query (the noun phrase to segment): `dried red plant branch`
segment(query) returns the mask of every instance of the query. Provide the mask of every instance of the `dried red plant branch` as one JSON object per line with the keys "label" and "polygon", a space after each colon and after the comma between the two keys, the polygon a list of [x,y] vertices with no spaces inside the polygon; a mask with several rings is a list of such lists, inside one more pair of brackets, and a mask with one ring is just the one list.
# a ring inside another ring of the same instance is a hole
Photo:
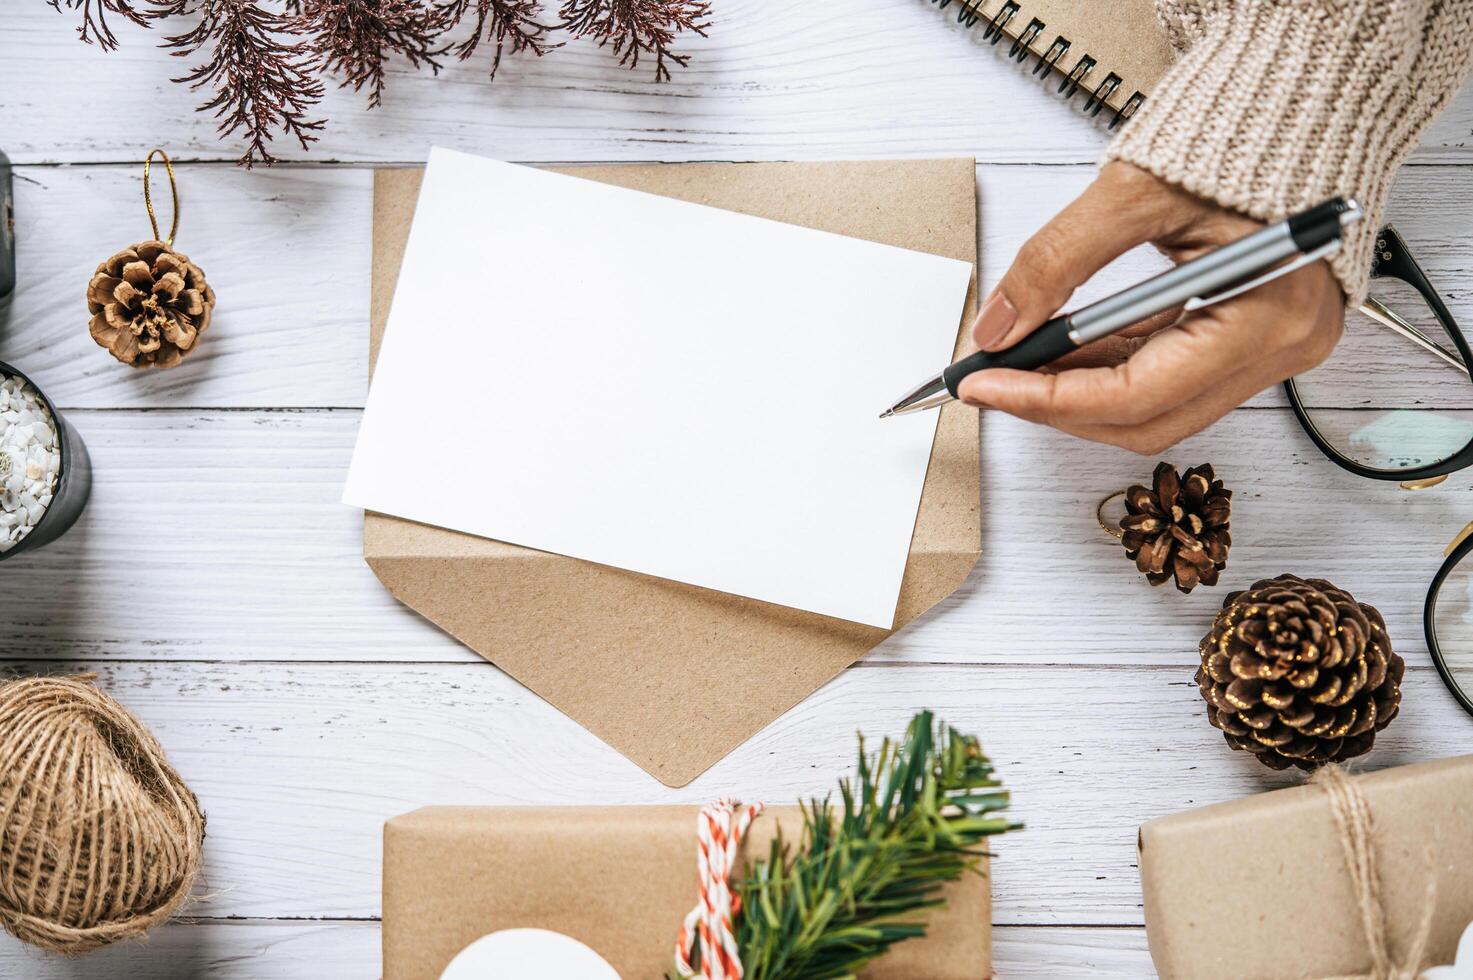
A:
{"label": "dried red plant branch", "polygon": [[126,0],[49,0],[50,5],[60,13],[63,1],[67,10],[82,10],[82,23],[76,30],[84,43],[94,43],[94,38],[103,50],[112,50],[117,47],[117,40],[106,20],[106,14],[111,13],[143,27],[149,26],[144,15],[138,11]]}
{"label": "dried red plant branch", "polygon": [[514,53],[528,51],[539,57],[559,45],[549,40],[546,35],[554,28],[540,20],[542,13],[540,0],[448,0],[441,8],[452,28],[468,17],[474,21],[475,29],[467,38],[455,46],[455,53],[460,60],[470,59],[483,40],[496,44],[489,75],[494,78],[505,50]]}
{"label": "dried red plant branch", "polygon": [[155,16],[165,17],[197,12],[200,21],[190,31],[167,38],[162,46],[173,49],[174,56],[186,57],[208,50],[208,59],[184,76],[174,79],[195,89],[210,86],[215,95],[197,108],[201,111],[212,111],[220,122],[217,131],[222,137],[240,132],[247,138],[247,148],[239,163],[249,168],[258,160],[269,164],[276,161],[267,148],[276,132],[296,137],[304,150],[317,138],[310,133],[323,127],[323,121],[308,119],[308,113],[323,97],[323,86],[315,76],[321,65],[305,43],[285,40],[300,31],[288,15],[261,7],[253,0],[168,0],[159,4]]}
{"label": "dried red plant branch", "polygon": [[316,55],[325,71],[341,75],[343,87],[351,86],[356,92],[367,88],[369,107],[381,105],[388,57],[397,52],[415,68],[427,66],[437,75],[440,65],[435,59],[447,49],[439,39],[452,22],[445,8],[415,0],[296,0],[295,29],[309,38],[307,48]]}
{"label": "dried red plant branch", "polygon": [[595,38],[601,46],[609,44],[620,57],[620,63],[634,70],[642,53],[654,55],[656,62],[655,76],[657,81],[669,80],[670,76],[667,60],[684,68],[690,56],[675,53],[669,48],[677,33],[688,31],[704,36],[709,23],[710,4],[704,0],[566,0],[561,10],[562,26],[575,36]]}
{"label": "dried red plant branch", "polygon": [[[325,94],[321,75],[337,75],[342,86],[366,92],[370,109],[382,104],[388,59],[398,53],[413,67],[440,71],[439,57],[451,52],[462,61],[471,58],[483,44],[495,45],[489,71],[493,79],[505,52],[541,55],[560,45],[550,35],[559,30],[611,47],[622,65],[635,69],[643,57],[654,57],[656,81],[669,80],[671,64],[685,66],[689,58],[670,49],[677,35],[687,31],[705,36],[710,10],[709,0],[561,0],[557,23],[544,22],[543,0],[147,0],[149,10],[139,10],[140,0],[46,0],[55,10],[81,10],[81,40],[112,50],[119,44],[106,19],[111,14],[146,28],[156,19],[197,15],[195,26],[162,42],[176,58],[204,54],[205,60],[174,81],[199,89],[208,87],[213,95],[197,109],[215,114],[221,137],[242,133],[248,142],[241,165],[276,162],[268,146],[277,135],[292,135],[306,150],[325,123],[310,116]],[[474,28],[458,43],[444,39],[465,21]]]}

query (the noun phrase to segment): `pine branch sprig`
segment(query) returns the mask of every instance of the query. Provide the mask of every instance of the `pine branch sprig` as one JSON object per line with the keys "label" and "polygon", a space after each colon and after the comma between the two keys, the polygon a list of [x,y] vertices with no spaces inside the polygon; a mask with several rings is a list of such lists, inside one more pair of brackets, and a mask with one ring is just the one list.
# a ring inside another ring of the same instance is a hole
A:
{"label": "pine branch sprig", "polygon": [[804,827],[796,852],[779,835],[765,860],[754,861],[739,886],[741,912],[737,925],[737,942],[747,980],[840,980],[854,976],[898,942],[925,936],[927,912],[944,905],[943,886],[977,870],[985,838],[1022,826],[996,814],[1010,804],[976,738],[935,723],[931,711],[916,715],[899,746],[887,739],[873,756],[867,755],[860,737],[857,781],[841,780],[839,808],[826,798],[803,805]]}

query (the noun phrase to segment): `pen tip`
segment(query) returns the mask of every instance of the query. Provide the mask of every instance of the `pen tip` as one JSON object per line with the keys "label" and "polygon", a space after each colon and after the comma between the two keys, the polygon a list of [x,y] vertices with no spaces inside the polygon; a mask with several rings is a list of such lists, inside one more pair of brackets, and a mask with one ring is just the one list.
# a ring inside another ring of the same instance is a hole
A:
{"label": "pen tip", "polygon": [[884,419],[890,417],[895,414],[893,409],[887,409],[879,415],[879,419]]}

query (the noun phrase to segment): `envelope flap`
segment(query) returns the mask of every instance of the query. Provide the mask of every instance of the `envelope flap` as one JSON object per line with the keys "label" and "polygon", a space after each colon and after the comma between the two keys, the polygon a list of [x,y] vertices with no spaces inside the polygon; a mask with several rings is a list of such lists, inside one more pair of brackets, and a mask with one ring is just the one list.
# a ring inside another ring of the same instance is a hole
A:
{"label": "envelope flap", "polygon": [[[681,786],[880,642],[890,632],[368,512],[364,530],[364,557],[392,594],[505,670],[660,779]],[[977,242],[975,164],[969,159],[803,163],[606,165],[554,169],[588,179],[975,263]],[[941,411],[893,626],[908,623],[960,587],[980,554],[979,415],[963,405]],[[375,173],[370,361],[376,356],[413,216],[422,170],[394,169]],[[706,673],[713,659],[739,654],[721,692],[693,688],[688,678]],[[967,324],[975,305],[975,274],[958,334],[957,354],[970,350]]]}

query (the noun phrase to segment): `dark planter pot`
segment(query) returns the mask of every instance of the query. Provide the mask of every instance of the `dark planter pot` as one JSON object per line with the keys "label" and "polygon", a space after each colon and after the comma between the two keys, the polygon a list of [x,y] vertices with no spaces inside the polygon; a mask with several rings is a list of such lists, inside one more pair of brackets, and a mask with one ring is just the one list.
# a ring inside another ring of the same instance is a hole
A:
{"label": "dark planter pot", "polygon": [[60,462],[57,486],[50,504],[32,531],[13,548],[0,554],[1,562],[41,547],[58,538],[71,528],[83,511],[89,498],[92,480],[90,459],[80,436],[61,415],[45,393],[22,372],[0,360],[0,376],[19,378],[36,390],[56,424],[60,450]]}
{"label": "dark planter pot", "polygon": [[0,151],[0,299],[11,293],[15,287],[14,216],[12,181],[12,167],[4,153]]}

